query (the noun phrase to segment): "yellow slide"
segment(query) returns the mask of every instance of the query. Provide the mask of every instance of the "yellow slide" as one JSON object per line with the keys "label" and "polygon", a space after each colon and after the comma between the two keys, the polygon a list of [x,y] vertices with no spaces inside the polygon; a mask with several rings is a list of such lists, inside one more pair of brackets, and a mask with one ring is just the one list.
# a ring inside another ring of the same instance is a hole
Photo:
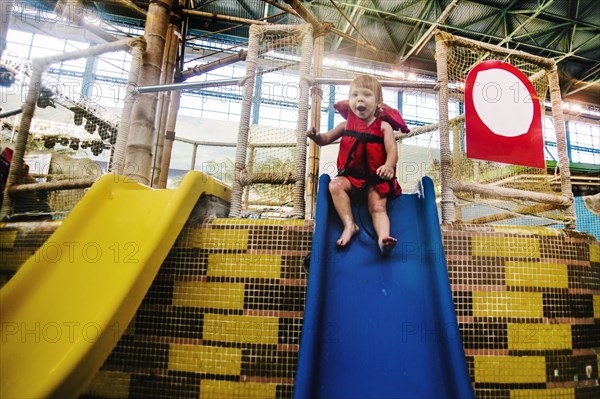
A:
{"label": "yellow slide", "polygon": [[0,360],[0,398],[76,398],[92,379],[118,341],[130,321],[201,194],[205,193],[229,199],[230,191],[226,186],[199,172],[192,171],[187,174],[178,189],[152,189],[117,175],[105,175],[98,180],[57,230],[0,291],[0,313],[1,335]]}

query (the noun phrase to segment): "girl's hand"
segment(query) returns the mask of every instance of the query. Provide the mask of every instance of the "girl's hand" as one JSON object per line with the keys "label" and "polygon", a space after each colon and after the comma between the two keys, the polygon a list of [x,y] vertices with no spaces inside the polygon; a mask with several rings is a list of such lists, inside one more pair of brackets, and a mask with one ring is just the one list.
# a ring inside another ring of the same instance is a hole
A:
{"label": "girl's hand", "polygon": [[314,141],[316,141],[316,138],[319,134],[316,128],[314,127],[312,127],[306,132],[306,136]]}
{"label": "girl's hand", "polygon": [[394,169],[384,164],[377,169],[376,172],[379,177],[385,180],[389,180],[393,178],[395,173]]}

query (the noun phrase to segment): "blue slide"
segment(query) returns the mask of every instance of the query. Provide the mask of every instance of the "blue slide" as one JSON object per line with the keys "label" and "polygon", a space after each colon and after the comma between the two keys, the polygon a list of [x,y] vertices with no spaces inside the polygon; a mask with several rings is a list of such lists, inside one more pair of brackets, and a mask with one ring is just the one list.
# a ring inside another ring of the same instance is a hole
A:
{"label": "blue slide", "polygon": [[336,241],[343,229],[328,193],[329,175],[320,176],[305,313],[294,392],[294,399],[374,398],[415,399],[474,398],[453,304],[438,220],[433,183],[429,177],[422,178],[418,194],[404,194],[387,204],[391,224],[391,235],[398,239],[398,244],[390,257],[382,257],[379,252],[366,204],[353,204],[353,212],[361,230],[344,250],[336,248]]}

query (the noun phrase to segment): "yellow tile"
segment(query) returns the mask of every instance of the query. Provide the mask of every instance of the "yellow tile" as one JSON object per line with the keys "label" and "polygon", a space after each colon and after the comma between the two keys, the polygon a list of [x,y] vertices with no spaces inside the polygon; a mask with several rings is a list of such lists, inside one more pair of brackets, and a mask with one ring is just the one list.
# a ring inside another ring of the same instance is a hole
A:
{"label": "yellow tile", "polygon": [[234,253],[230,254],[215,253],[209,254],[208,263],[208,276],[223,277],[265,278],[280,278],[281,266],[281,255],[267,254],[256,254]]}
{"label": "yellow tile", "polygon": [[202,282],[175,282],[173,289],[173,297],[172,301],[174,306],[184,306],[208,308],[229,309],[243,309],[244,303],[244,284],[228,283]]}
{"label": "yellow tile", "polygon": [[494,227],[494,231],[500,233],[506,234],[529,235],[557,236],[561,235],[561,230],[554,228],[543,227],[529,226],[506,226],[496,225]]}
{"label": "yellow tile", "polygon": [[539,240],[536,238],[514,237],[487,237],[477,236],[472,238],[472,255],[477,256],[508,257],[515,257],[540,258],[540,249]]}
{"label": "yellow tile", "polygon": [[594,244],[590,244],[589,248],[590,256],[590,261],[593,262],[600,262],[600,245],[597,243],[592,243]]}
{"label": "yellow tile", "polygon": [[278,329],[279,319],[275,317],[265,317],[232,315],[205,314],[203,322],[203,333],[202,338],[205,340],[241,343],[274,344],[278,344]]}
{"label": "yellow tile", "polygon": [[565,324],[508,324],[508,350],[551,350],[572,349],[572,340],[571,325]]}
{"label": "yellow tile", "polygon": [[545,356],[522,356],[518,357],[504,356],[475,356],[474,360],[475,370],[475,383],[542,383],[546,382],[545,362]]}
{"label": "yellow tile", "polygon": [[237,399],[241,398],[248,399],[276,399],[276,384],[248,382],[219,381],[209,380],[203,380],[200,385],[200,398],[205,399]]}
{"label": "yellow tile", "polygon": [[600,295],[593,295],[593,304],[594,318],[596,319],[600,319]]}
{"label": "yellow tile", "polygon": [[506,286],[513,286],[546,287],[559,288],[568,288],[568,274],[567,265],[562,264],[535,262],[519,262],[505,261],[505,270]]}
{"label": "yellow tile", "polygon": [[218,218],[211,221],[213,225],[242,225],[265,226],[265,225],[272,226],[286,226],[297,227],[304,226],[305,222],[303,219],[282,220],[270,219],[248,219],[228,218],[224,218],[220,219]]}
{"label": "yellow tile", "polygon": [[5,231],[0,231],[0,248],[13,248],[17,235],[17,231],[15,230],[3,230]]}
{"label": "yellow tile", "polygon": [[4,251],[0,252],[0,270],[7,271],[12,271],[16,272],[34,253],[33,251],[22,251],[15,250],[11,251]]}
{"label": "yellow tile", "polygon": [[207,249],[236,250],[246,250],[248,245],[248,237],[249,231],[245,229],[195,229],[186,236],[186,246]]}
{"label": "yellow tile", "polygon": [[534,389],[512,390],[510,392],[510,399],[575,399],[575,388],[552,388],[550,389]]}
{"label": "yellow tile", "polygon": [[199,346],[179,344],[171,344],[169,350],[169,361],[168,370],[227,375],[240,375],[241,369],[242,353],[241,349],[204,346]]}
{"label": "yellow tile", "polygon": [[542,293],[536,292],[514,292],[484,291],[475,291],[472,293],[473,299],[473,316],[478,317],[543,317],[543,306]]}
{"label": "yellow tile", "polygon": [[97,373],[92,382],[85,391],[92,396],[113,399],[129,398],[129,389],[131,377],[129,373],[117,371],[108,371],[102,370]]}

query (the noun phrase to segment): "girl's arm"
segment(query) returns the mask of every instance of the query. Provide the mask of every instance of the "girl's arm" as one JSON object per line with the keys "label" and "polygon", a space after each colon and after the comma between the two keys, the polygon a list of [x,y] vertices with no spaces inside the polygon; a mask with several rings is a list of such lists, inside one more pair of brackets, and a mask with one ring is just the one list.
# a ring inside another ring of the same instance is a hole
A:
{"label": "girl's arm", "polygon": [[325,134],[320,134],[315,127],[313,127],[307,131],[306,136],[314,141],[317,145],[322,146],[328,145],[341,137],[346,125],[346,122],[342,122]]}
{"label": "girl's arm", "polygon": [[384,121],[381,126],[383,134],[384,144],[385,149],[386,153],[386,161],[384,165],[380,166],[377,170],[377,174],[382,178],[387,180],[392,179],[395,175],[395,171],[398,160],[398,149],[396,140],[394,135],[393,130],[390,124]]}
{"label": "girl's arm", "polygon": [[386,165],[387,165],[395,169],[396,165],[398,161],[398,151],[397,142],[392,128],[390,124],[386,122],[382,122],[382,126],[384,141],[384,145],[386,152]]}

